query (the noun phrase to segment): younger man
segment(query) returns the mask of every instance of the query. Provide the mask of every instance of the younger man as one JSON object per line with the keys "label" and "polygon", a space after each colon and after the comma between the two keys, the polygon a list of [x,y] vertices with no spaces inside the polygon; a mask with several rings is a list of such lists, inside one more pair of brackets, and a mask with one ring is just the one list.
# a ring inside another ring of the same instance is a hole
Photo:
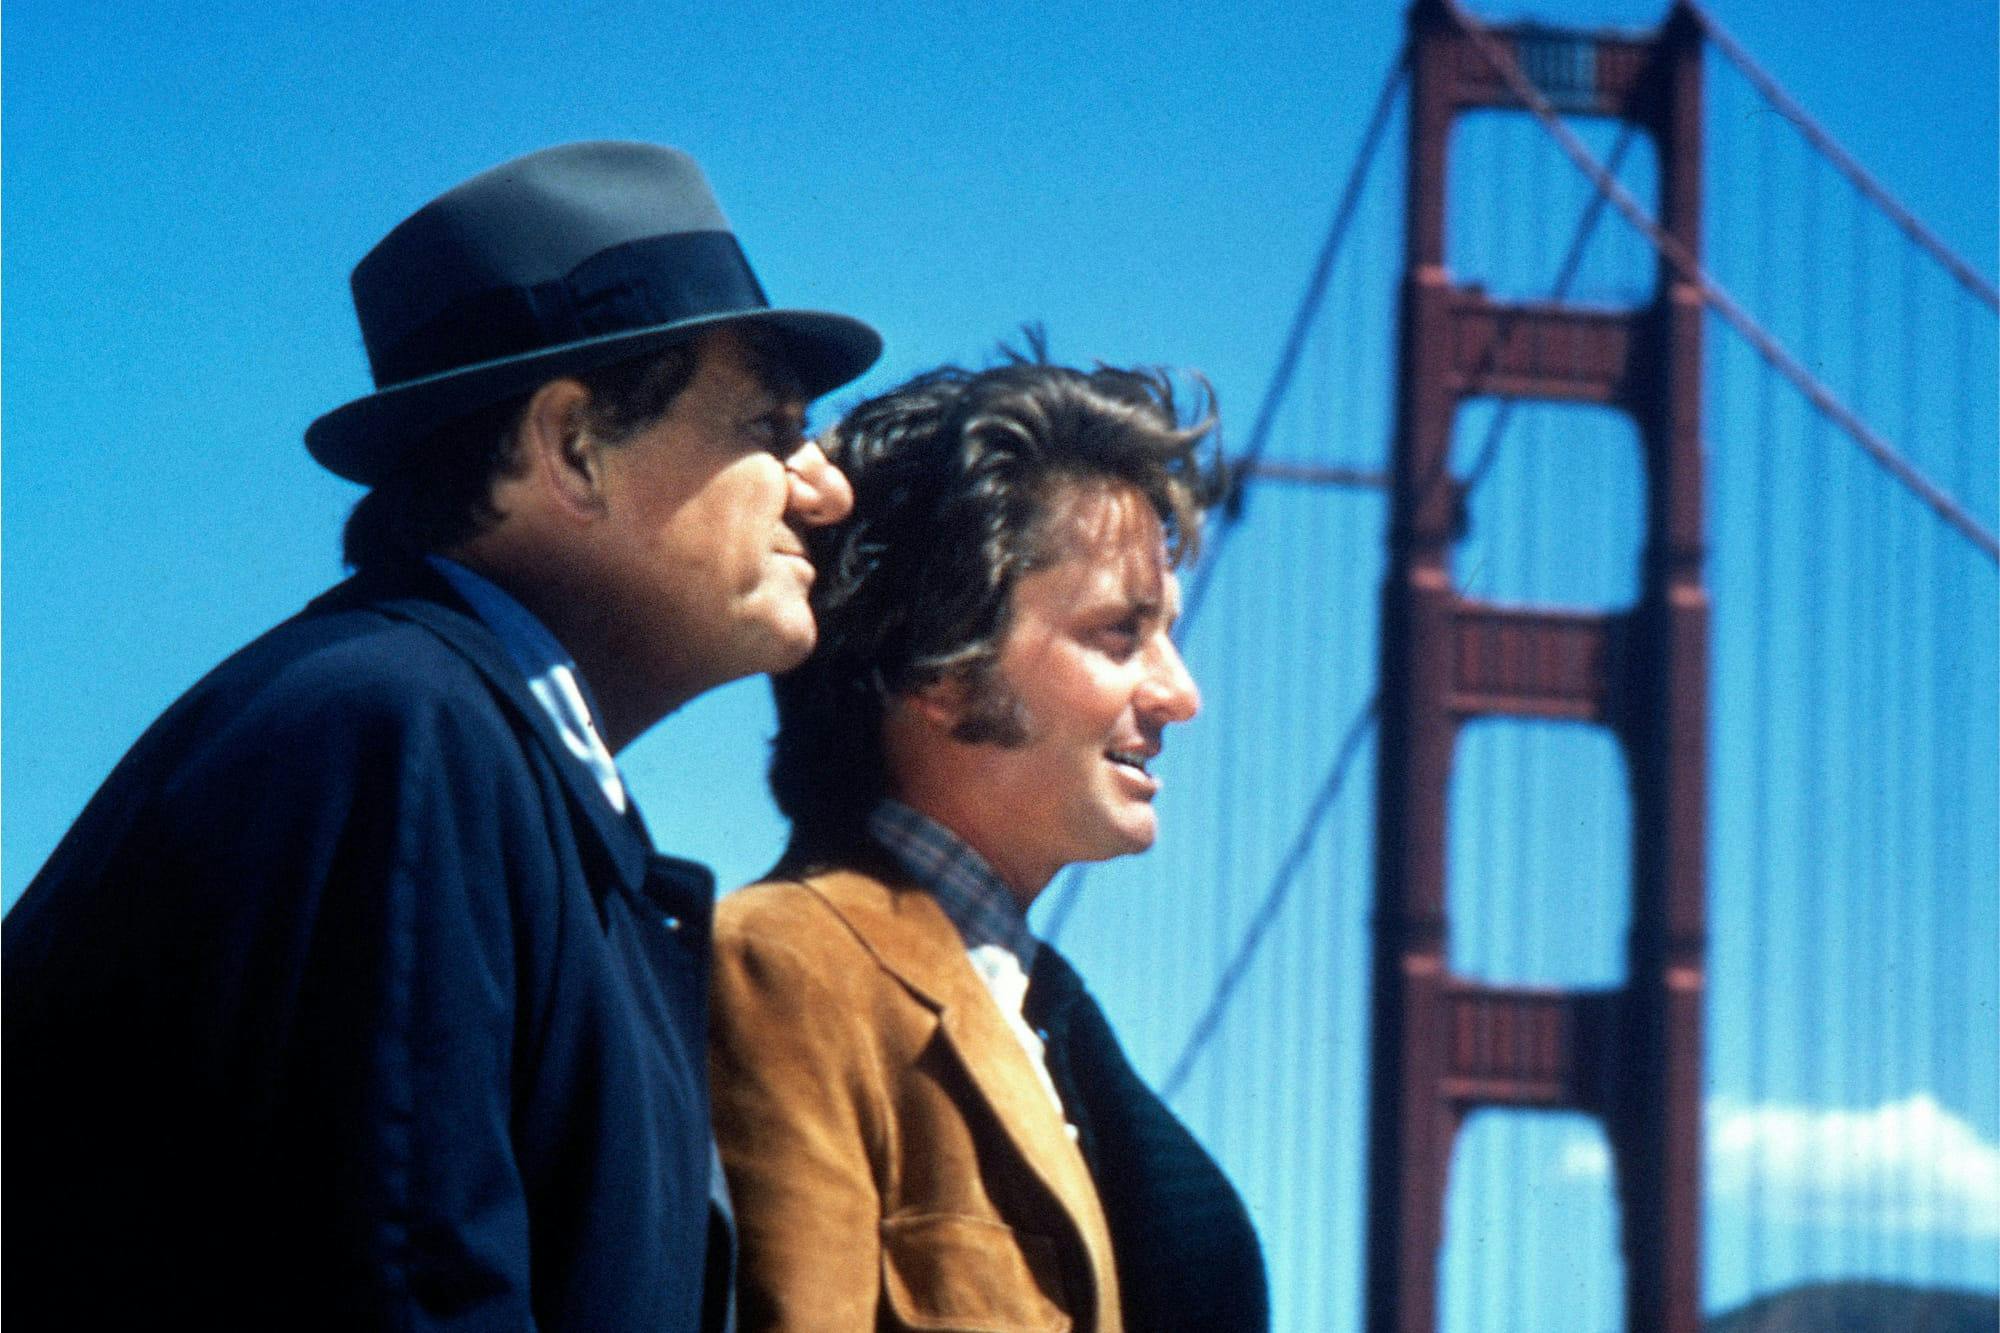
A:
{"label": "younger man", "polygon": [[858,408],[836,428],[829,451],[856,491],[852,515],[810,536],[824,577],[813,593],[822,636],[811,659],[776,682],[780,724],[771,782],[794,836],[774,879],[724,898],[718,913],[712,1065],[717,1131],[740,1220],[743,1327],[858,1333],[880,1327],[1251,1331],[1268,1320],[1259,1244],[1241,1202],[1212,1160],[1131,1069],[1101,1013],[1065,961],[1028,931],[1026,909],[1063,866],[1144,851],[1157,835],[1155,763],[1167,728],[1194,716],[1199,696],[1169,635],[1178,607],[1175,564],[1194,547],[1205,486],[1195,453],[1207,425],[1182,426],[1163,376],[1018,363],[979,373],[939,370]]}

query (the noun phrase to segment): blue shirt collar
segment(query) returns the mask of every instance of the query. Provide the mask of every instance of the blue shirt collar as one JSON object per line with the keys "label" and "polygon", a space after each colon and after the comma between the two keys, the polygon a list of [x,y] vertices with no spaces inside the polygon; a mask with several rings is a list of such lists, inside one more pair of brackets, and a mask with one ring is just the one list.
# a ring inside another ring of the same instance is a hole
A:
{"label": "blue shirt collar", "polygon": [[444,577],[499,639],[507,652],[526,677],[532,680],[558,665],[575,670],[574,661],[549,629],[520,602],[495,583],[454,560],[431,554],[426,561]]}
{"label": "blue shirt collar", "polygon": [[629,804],[622,780],[594,722],[598,708],[571,656],[549,629],[518,600],[490,580],[459,563],[442,556],[430,555],[427,562],[448,582],[498,638],[571,753],[590,770],[614,808],[624,814]]}

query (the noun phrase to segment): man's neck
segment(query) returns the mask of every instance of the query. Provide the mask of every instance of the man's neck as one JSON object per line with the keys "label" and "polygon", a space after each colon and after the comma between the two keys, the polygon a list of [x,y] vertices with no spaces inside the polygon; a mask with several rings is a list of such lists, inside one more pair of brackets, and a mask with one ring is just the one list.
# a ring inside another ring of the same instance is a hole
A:
{"label": "man's neck", "polygon": [[636,673],[627,668],[610,646],[616,639],[601,623],[600,599],[592,595],[590,580],[573,572],[561,561],[524,548],[525,543],[503,540],[496,529],[443,554],[501,588],[530,612],[560,642],[592,695],[598,729],[608,750],[615,755],[662,718],[698,693],[700,689],[640,688]]}
{"label": "man's neck", "polygon": [[1058,867],[1045,868],[1024,864],[1018,857],[1010,859],[1007,854],[1011,842],[1004,817],[957,798],[957,791],[898,792],[895,799],[934,822],[978,854],[1005,885],[1024,914],[1053,878]]}

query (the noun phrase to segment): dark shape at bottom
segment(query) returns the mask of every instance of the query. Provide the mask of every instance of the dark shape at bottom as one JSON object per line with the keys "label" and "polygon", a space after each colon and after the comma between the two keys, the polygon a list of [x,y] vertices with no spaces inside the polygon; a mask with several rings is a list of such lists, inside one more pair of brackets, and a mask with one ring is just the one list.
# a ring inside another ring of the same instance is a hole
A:
{"label": "dark shape at bottom", "polygon": [[1865,1281],[1814,1283],[1759,1298],[1735,1310],[1706,1320],[1706,1333],[1992,1333],[2000,1324],[2000,1294]]}

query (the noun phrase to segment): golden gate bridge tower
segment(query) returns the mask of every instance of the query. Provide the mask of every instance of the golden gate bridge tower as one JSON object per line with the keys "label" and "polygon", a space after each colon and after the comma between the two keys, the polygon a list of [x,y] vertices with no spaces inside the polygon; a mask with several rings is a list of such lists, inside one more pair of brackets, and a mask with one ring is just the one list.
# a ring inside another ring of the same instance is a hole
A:
{"label": "golden gate bridge tower", "polygon": [[[1479,287],[1455,283],[1444,265],[1448,137],[1455,118],[1472,109],[1613,117],[1652,135],[1659,156],[1660,228],[1681,260],[1698,262],[1701,207],[1702,25],[1680,4],[1653,35],[1572,32],[1534,25],[1482,28],[1446,0],[1419,0],[1410,13],[1409,152],[1387,578],[1383,594],[1366,1287],[1367,1327],[1380,1333],[1429,1333],[1437,1327],[1437,1277],[1452,1143],[1467,1115],[1483,1106],[1583,1112],[1601,1119],[1612,1152],[1620,1207],[1628,1328],[1694,1333],[1700,1321],[1700,1137],[1704,935],[1708,605],[1704,587],[1701,422],[1703,292],[1663,253],[1655,300],[1633,311],[1490,300]],[[1608,990],[1497,985],[1455,975],[1447,964],[1447,788],[1460,726],[1481,717],[1565,719],[1608,727],[1623,747],[1632,796],[1632,907],[1625,984]],[[1647,494],[1638,601],[1628,610],[1591,613],[1483,603],[1456,586],[1450,555],[1462,528],[1465,498],[1448,460],[1456,411],[1472,396],[1594,404],[1629,413],[1641,443]]]}

